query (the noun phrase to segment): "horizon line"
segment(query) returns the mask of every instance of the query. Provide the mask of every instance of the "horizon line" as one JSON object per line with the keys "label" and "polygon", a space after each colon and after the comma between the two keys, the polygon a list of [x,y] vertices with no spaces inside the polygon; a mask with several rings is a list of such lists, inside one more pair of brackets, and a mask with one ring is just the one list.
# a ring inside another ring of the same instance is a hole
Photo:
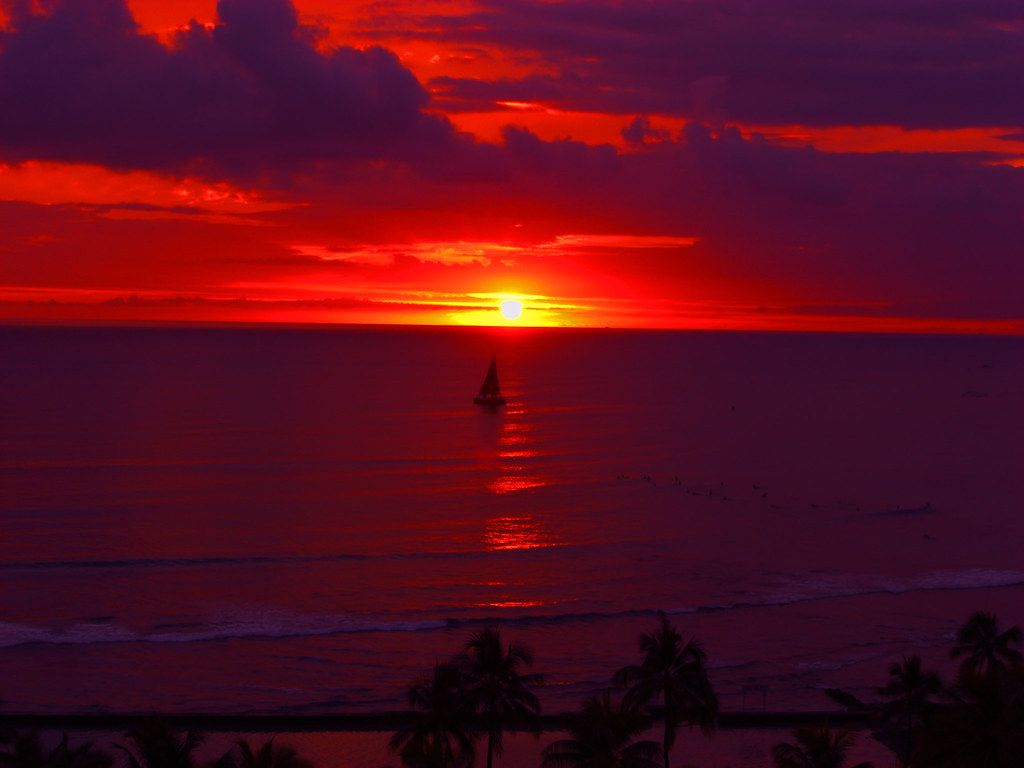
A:
{"label": "horizon line", "polygon": [[483,325],[436,323],[370,323],[298,321],[194,320],[86,319],[6,318],[0,318],[0,328],[113,328],[136,329],[174,328],[183,329],[310,330],[399,330],[403,329],[473,331],[491,330],[506,333],[524,331],[598,331],[676,333],[708,333],[816,335],[927,336],[1006,338],[1024,338],[1024,325],[1019,329],[992,330],[939,328],[929,329],[868,328],[864,329],[836,328],[732,328],[584,325]]}

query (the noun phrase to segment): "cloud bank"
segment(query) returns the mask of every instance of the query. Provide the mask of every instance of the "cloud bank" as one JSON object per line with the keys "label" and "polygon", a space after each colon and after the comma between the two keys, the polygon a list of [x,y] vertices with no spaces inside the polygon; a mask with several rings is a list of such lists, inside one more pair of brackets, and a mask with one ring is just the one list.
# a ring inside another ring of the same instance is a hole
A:
{"label": "cloud bank", "polygon": [[144,168],[243,176],[327,159],[397,159],[418,154],[451,137],[446,121],[422,112],[429,95],[392,52],[378,47],[360,50],[344,46],[320,52],[317,47],[318,29],[300,23],[295,8],[286,0],[219,0],[217,22],[211,29],[194,22],[173,36],[170,48],[140,31],[123,0],[60,0],[46,4],[41,12],[26,0],[7,1],[10,29],[0,36],[0,154],[4,160],[45,159],[95,163],[117,168]]}
{"label": "cloud bank", "polygon": [[[59,295],[84,307],[91,296],[112,312],[144,305],[111,297],[155,294],[165,311],[291,306],[326,308],[397,306],[413,295],[515,291],[608,307],[620,302],[656,305],[668,324],[685,324],[684,312],[823,314],[989,321],[1024,328],[1024,170],[1011,166],[1014,130],[1001,130],[1008,152],[839,153],[786,145],[724,123],[722,119],[956,125],[1024,124],[1024,99],[1017,93],[1024,47],[1024,12],[1017,3],[908,2],[646,2],[487,3],[448,16],[396,16],[396,9],[371,20],[382,37],[395,38],[402,18],[410,36],[515,49],[539,64],[527,78],[440,80],[424,87],[391,50],[334,46],[286,0],[220,0],[214,24],[189,23],[164,43],[139,28],[123,0],[5,0],[10,24],[0,37],[0,162],[19,164],[0,178],[0,297]],[[544,139],[522,126],[507,125],[495,144],[458,133],[441,112],[500,99],[554,103],[621,114],[621,146]],[[674,111],[693,119],[671,132],[649,115]],[[62,192],[48,190],[63,174],[79,179]],[[104,189],[90,201],[87,188],[99,178]]]}

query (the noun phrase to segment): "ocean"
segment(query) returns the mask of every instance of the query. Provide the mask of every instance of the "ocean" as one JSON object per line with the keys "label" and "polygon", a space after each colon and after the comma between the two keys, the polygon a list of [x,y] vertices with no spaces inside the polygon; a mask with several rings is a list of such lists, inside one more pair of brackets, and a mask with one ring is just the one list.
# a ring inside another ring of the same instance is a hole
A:
{"label": "ocean", "polygon": [[[912,653],[949,675],[948,647],[957,627],[973,609],[994,610],[1006,624],[1024,623],[1024,339],[1004,337],[735,333],[550,329],[103,327],[0,327],[0,697],[4,711],[34,713],[151,711],[241,713],[381,712],[403,708],[405,687],[487,625],[534,648],[545,712],[570,711],[637,655],[637,635],[653,628],[657,609],[704,645],[724,710],[827,710],[826,687],[842,687],[866,696],[885,681],[888,664]],[[491,413],[471,403],[493,354],[509,405]],[[378,766],[393,759],[370,750],[344,764]]]}

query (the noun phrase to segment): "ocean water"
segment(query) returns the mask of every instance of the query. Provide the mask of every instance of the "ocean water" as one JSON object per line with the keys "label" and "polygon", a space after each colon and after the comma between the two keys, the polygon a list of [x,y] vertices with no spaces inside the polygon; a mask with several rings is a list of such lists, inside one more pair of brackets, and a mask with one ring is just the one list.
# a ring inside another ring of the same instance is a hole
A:
{"label": "ocean water", "polygon": [[[93,328],[1,327],[0,334],[0,696],[7,711],[370,712],[403,708],[405,686],[486,625],[532,646],[548,682],[541,695],[546,712],[569,711],[636,655],[636,638],[662,609],[705,646],[725,710],[828,709],[824,687],[839,686],[866,693],[883,682],[888,662],[916,652],[948,674],[947,648],[958,624],[974,609],[994,610],[1008,623],[1024,623],[1024,340],[1015,338],[497,329]],[[509,406],[489,413],[470,401],[494,353]]]}

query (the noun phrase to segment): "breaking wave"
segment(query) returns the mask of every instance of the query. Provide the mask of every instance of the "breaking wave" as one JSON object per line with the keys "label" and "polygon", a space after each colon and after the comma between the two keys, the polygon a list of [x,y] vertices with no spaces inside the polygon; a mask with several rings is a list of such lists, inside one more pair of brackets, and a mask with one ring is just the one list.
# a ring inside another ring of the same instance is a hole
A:
{"label": "breaking wave", "polygon": [[[417,620],[392,620],[341,615],[299,615],[276,611],[239,612],[211,620],[159,625],[144,630],[134,629],[118,624],[115,617],[102,617],[57,627],[0,622],[0,648],[32,644],[79,645],[132,642],[163,643],[207,642],[234,639],[276,639],[374,632],[422,632],[454,628],[486,626],[500,621],[501,625],[523,627],[564,623],[605,621],[654,614],[655,608],[638,608],[610,612],[588,611],[540,614],[469,616],[462,618],[433,618]],[[896,595],[924,591],[970,590],[1024,585],[1024,572],[987,569],[969,569],[958,571],[944,571],[903,578],[841,575],[807,581],[794,579],[789,585],[776,584],[774,589],[745,599],[718,603],[666,608],[666,612],[674,615],[778,607],[807,602],[883,594]]]}

